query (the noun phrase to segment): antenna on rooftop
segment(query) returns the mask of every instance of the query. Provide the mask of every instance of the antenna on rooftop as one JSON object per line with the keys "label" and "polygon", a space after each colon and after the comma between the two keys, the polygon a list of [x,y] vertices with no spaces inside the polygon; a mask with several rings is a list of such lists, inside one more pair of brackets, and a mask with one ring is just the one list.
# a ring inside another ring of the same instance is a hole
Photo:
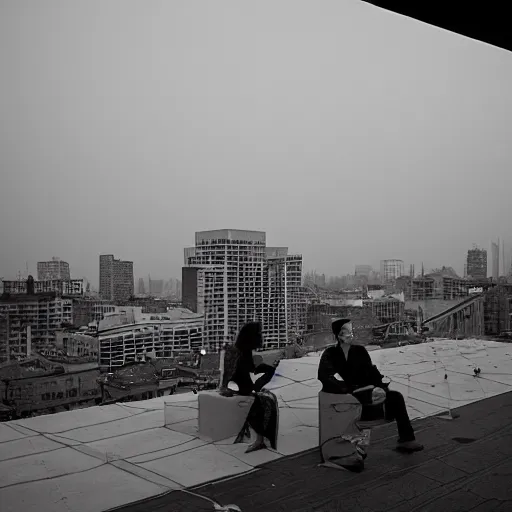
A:
{"label": "antenna on rooftop", "polygon": [[445,366],[443,364],[444,372],[444,383],[446,383],[448,394],[448,407],[445,413],[443,413],[437,416],[440,419],[448,420],[452,420],[457,419],[460,415],[456,413],[454,414],[451,406],[452,402],[450,386],[448,377],[448,373]]}

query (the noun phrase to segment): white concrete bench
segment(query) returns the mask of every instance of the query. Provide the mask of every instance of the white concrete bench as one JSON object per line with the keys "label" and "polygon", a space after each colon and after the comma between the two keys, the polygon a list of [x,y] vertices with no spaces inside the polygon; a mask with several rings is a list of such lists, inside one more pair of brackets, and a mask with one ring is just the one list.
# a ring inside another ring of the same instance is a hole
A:
{"label": "white concrete bench", "polygon": [[[338,467],[343,458],[350,458],[355,452],[355,445],[366,446],[370,444],[370,429],[386,423],[383,412],[384,397],[374,401],[371,406],[363,406],[359,400],[352,394],[333,394],[319,391],[319,446],[323,465],[331,467]],[[370,421],[361,421],[363,407],[375,408],[377,412],[376,417]],[[368,386],[357,391],[372,393],[374,386]],[[328,459],[332,458],[337,460],[338,464],[331,463]]]}
{"label": "white concrete bench", "polygon": [[200,437],[203,437],[214,442],[229,438],[238,435],[242,429],[244,425],[251,407],[254,401],[254,397],[250,396],[243,396],[235,395],[231,397],[222,396],[217,390],[200,392],[198,396],[198,428]]}
{"label": "white concrete bench", "polygon": [[226,368],[225,365],[232,366],[234,361],[233,358],[232,346],[226,350],[222,350],[220,356],[220,374],[219,389],[212,391],[203,391],[198,393],[198,426],[199,436],[214,442],[229,438],[238,435],[242,429],[244,425],[251,407],[254,401],[254,397],[250,396],[240,396],[235,394],[232,396],[223,396],[219,390],[228,388],[228,377],[232,374],[233,368]]}

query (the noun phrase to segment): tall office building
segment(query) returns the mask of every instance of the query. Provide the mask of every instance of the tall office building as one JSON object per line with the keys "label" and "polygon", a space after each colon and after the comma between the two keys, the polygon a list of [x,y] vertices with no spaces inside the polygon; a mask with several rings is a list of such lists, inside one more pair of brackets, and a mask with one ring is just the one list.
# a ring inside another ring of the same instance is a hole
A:
{"label": "tall office building", "polygon": [[358,277],[364,277],[368,278],[372,272],[373,270],[371,265],[356,265],[355,268],[355,276]]}
{"label": "tall office building", "polygon": [[185,264],[182,275],[182,300],[184,306],[205,316],[204,338],[205,348],[216,351],[224,342],[233,342],[242,325],[250,321],[262,321],[266,347],[285,345],[289,341],[291,333],[302,332],[305,321],[305,296],[302,292],[301,282],[302,270],[302,256],[289,256],[287,248],[267,248],[265,232],[237,230],[216,230],[196,233],[196,247],[185,249]]}
{"label": "tall office building", "polygon": [[403,260],[393,259],[386,260],[381,260],[381,277],[386,284],[393,281],[404,275],[404,264]]}
{"label": "tall office building", "polygon": [[264,268],[264,279],[263,283],[264,297],[262,323],[264,327],[265,339],[265,344],[267,348],[279,347],[294,340],[296,336],[300,336],[304,331],[306,327],[307,306],[305,292],[302,286],[302,255],[289,255],[286,247],[272,248],[274,247],[266,247],[266,264]]}
{"label": "tall office building", "polygon": [[70,281],[70,268],[68,263],[61,260],[57,257],[53,257],[51,261],[37,262],[37,275],[39,281],[44,281],[57,280]]}
{"label": "tall office building", "polygon": [[163,294],[166,297],[171,298],[175,300],[181,300],[182,290],[181,283],[180,279],[172,278],[164,283],[164,287]]}
{"label": "tall office building", "polygon": [[138,283],[138,294],[141,295],[145,295],[145,285],[144,280],[143,278],[139,278]]}
{"label": "tall office building", "polygon": [[134,293],[134,285],[133,262],[115,259],[113,255],[100,255],[99,259],[100,267],[99,292],[102,299],[113,301],[124,301],[129,299]]}
{"label": "tall office building", "polygon": [[160,280],[154,280],[150,278],[149,279],[149,294],[154,297],[161,297],[163,293],[164,284],[163,280],[159,279]]}
{"label": "tall office building", "polygon": [[492,271],[492,277],[494,282],[497,283],[500,276],[500,244],[499,239],[497,244],[493,242],[491,244]]}
{"label": "tall office building", "polygon": [[472,278],[481,279],[486,279],[487,275],[487,251],[484,249],[480,249],[475,246],[474,245],[473,249],[468,250],[466,268],[467,276]]}

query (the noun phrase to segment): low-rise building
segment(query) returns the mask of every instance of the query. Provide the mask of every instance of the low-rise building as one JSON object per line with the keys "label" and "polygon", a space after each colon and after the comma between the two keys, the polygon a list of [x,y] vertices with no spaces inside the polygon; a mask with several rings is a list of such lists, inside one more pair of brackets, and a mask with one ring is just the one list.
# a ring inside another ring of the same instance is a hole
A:
{"label": "low-rise building", "polygon": [[[83,279],[70,279],[66,280],[58,279],[52,279],[48,280],[32,280],[33,289],[30,294],[54,293],[59,296],[76,297],[80,297],[84,295],[84,283]],[[24,280],[4,281],[4,289],[2,293],[12,295],[24,295],[29,293],[29,288],[31,285],[31,279]]]}
{"label": "low-rise building", "polygon": [[[135,322],[123,323],[122,314],[116,313],[102,320],[98,325],[99,359],[101,367],[109,369],[120,367],[127,363],[139,360],[146,355],[159,359],[172,357],[179,353],[200,350],[203,346],[204,316],[185,309],[176,309],[164,314],[143,314]],[[112,318],[117,316],[117,321],[112,323]]]}
{"label": "low-rise building", "polygon": [[[83,287],[83,280],[63,281],[56,280],[48,281],[35,281],[30,275],[27,280],[9,282],[0,299],[0,314],[7,318],[9,328],[6,335],[0,336],[0,357],[8,360],[25,357],[31,354],[32,346],[35,351],[52,349],[55,345],[57,333],[71,326],[87,325],[92,319],[92,302],[82,297]],[[79,283],[74,287],[73,282]]]}
{"label": "low-rise building", "polygon": [[73,300],[69,298],[59,298],[52,294],[46,295],[42,294],[37,296],[31,295],[21,295],[13,296],[6,300],[0,302],[0,314],[8,315],[9,321],[9,329],[5,347],[3,351],[7,353],[10,359],[31,355],[32,346],[36,350],[52,347],[55,342],[57,332],[73,322]]}
{"label": "low-rise building", "polygon": [[67,356],[76,357],[86,357],[97,358],[99,353],[98,346],[98,340],[97,336],[85,331],[72,331],[65,330],[56,333],[55,348],[66,353]]}

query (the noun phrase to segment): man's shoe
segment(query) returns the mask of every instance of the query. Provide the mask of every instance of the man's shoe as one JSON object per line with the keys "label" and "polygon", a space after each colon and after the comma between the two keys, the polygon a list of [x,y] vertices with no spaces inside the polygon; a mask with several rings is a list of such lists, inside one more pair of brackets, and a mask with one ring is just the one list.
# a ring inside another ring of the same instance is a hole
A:
{"label": "man's shoe", "polygon": [[397,450],[402,452],[411,453],[421,451],[424,449],[424,446],[415,440],[409,441],[403,441],[399,440],[397,443]]}

